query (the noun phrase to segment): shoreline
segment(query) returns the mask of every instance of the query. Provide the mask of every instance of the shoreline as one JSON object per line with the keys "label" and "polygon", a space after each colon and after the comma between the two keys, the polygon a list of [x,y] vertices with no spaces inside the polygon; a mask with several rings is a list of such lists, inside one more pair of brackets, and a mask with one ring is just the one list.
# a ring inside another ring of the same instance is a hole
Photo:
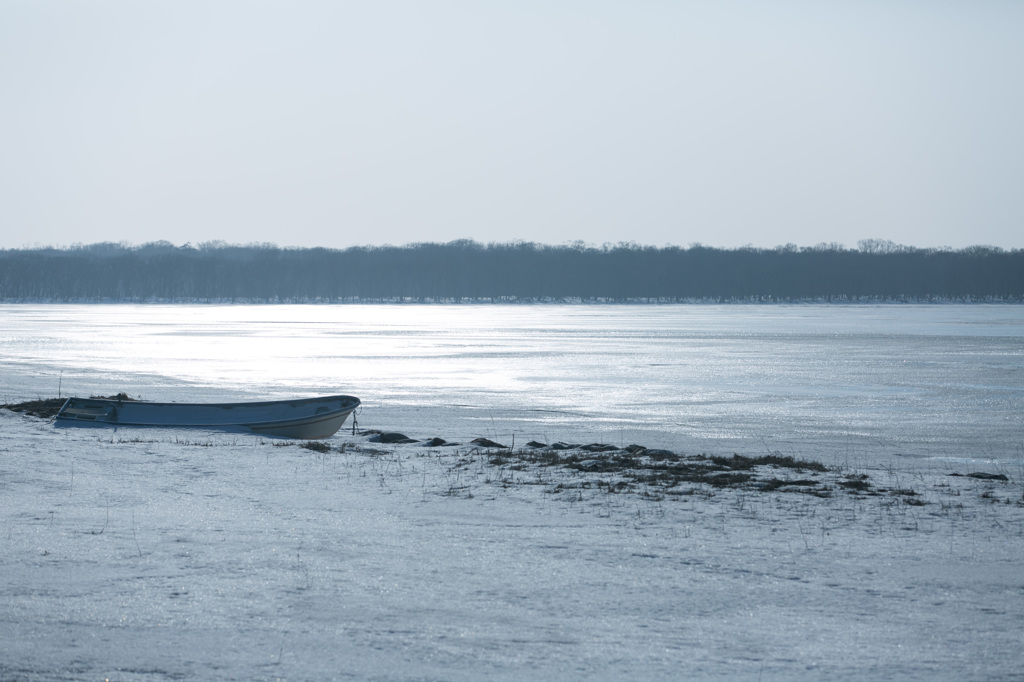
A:
{"label": "shoreline", "polygon": [[[604,443],[529,442],[524,446],[506,445],[482,436],[465,443],[450,442],[438,436],[426,439],[411,438],[400,432],[371,429],[356,431],[354,425],[351,437],[344,435],[345,428],[330,439],[308,441],[273,439],[273,447],[297,446],[323,456],[353,452],[379,456],[412,448],[449,455],[498,469],[498,480],[504,480],[502,472],[510,472],[514,481],[515,472],[561,471],[578,481],[557,484],[555,492],[586,488],[613,493],[629,493],[652,499],[663,500],[697,494],[706,489],[729,489],[768,493],[791,493],[826,499],[845,494],[856,500],[872,497],[888,498],[892,503],[916,507],[926,506],[928,499],[912,486],[880,484],[859,468],[825,464],[819,461],[789,456],[777,451],[761,456],[688,454],[634,444],[622,447]],[[51,398],[0,405],[0,409],[42,420],[52,420],[67,399]],[[1014,504],[1024,508],[1024,481],[1013,481],[1002,472],[970,471],[949,473],[945,476],[1001,483],[1022,489]],[[152,432],[152,427],[104,427],[119,434],[117,442],[136,442],[123,434],[141,430]],[[226,433],[201,429],[173,429],[177,432]],[[1005,503],[1012,504],[1015,494],[1007,492]],[[345,441],[339,445],[328,441],[340,437]],[[258,436],[239,431],[240,435]]]}
{"label": "shoreline", "polygon": [[871,297],[867,296],[833,297],[780,298],[752,296],[731,298],[725,297],[685,298],[658,297],[618,298],[591,297],[537,298],[513,297],[464,297],[460,298],[406,297],[362,297],[318,299],[314,297],[278,298],[239,297],[198,299],[145,297],[60,299],[42,298],[0,298],[0,305],[139,305],[256,306],[319,305],[355,306],[366,305],[411,306],[419,305],[432,306],[670,306],[833,306],[922,305],[926,306],[959,305],[1024,305],[1024,296],[978,296],[957,297],[935,296]]}

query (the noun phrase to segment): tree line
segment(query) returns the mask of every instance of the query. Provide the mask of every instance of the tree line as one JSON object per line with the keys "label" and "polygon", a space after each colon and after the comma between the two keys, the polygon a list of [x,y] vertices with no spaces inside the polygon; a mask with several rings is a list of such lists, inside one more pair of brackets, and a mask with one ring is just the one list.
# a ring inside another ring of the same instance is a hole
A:
{"label": "tree line", "polygon": [[201,302],[558,301],[690,302],[703,301],[928,301],[935,300],[1024,302],[1024,250],[977,246],[957,250],[908,247],[881,240],[864,240],[854,250],[835,244],[801,247],[720,249],[701,245],[656,247],[631,244],[591,246],[580,243],[558,246],[522,242],[485,244],[466,240],[441,244],[426,243],[403,246],[363,246],[344,249],[282,248],[269,244],[231,245],[218,242],[178,246],[165,242],[133,245],[106,243],[59,248],[0,250],[0,301],[56,301],[60,302],[135,301]]}

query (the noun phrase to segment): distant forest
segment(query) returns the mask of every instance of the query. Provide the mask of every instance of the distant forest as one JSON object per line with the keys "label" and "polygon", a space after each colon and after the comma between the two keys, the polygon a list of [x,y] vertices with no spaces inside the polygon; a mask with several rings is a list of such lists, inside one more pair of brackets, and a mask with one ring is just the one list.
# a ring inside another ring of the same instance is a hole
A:
{"label": "distant forest", "polygon": [[864,240],[854,250],[835,244],[801,247],[719,249],[698,245],[662,248],[624,244],[597,247],[580,244],[550,246],[531,243],[482,244],[471,241],[346,248],[284,248],[263,244],[239,246],[220,243],[177,246],[163,241],[136,246],[107,243],[73,247],[0,250],[0,301],[120,302],[472,302],[597,301],[615,302],[966,301],[1024,302],[1024,250],[977,246],[959,250],[912,248],[881,240]]}

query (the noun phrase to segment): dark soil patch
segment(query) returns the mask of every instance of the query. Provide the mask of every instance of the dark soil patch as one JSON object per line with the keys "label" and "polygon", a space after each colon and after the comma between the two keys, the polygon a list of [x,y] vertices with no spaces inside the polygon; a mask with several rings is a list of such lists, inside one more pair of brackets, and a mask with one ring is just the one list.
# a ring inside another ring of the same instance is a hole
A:
{"label": "dark soil patch", "polygon": [[968,477],[984,480],[1008,481],[1008,477],[1003,474],[994,474],[982,472],[972,472],[965,475]]}
{"label": "dark soil patch", "polygon": [[389,444],[402,444],[415,443],[420,442],[415,439],[410,438],[401,433],[395,432],[379,432],[369,438],[369,442]]}
{"label": "dark soil patch", "polygon": [[856,491],[866,491],[872,487],[865,474],[845,480],[839,481],[838,484],[844,488]]}
{"label": "dark soil patch", "polygon": [[425,447],[452,447],[460,444],[449,442],[442,438],[438,437],[435,437],[431,439],[423,442],[422,445]]}
{"label": "dark soil patch", "polygon": [[768,455],[753,458],[734,454],[731,458],[719,457],[711,457],[710,460],[721,466],[734,470],[748,470],[762,466],[770,466],[780,468],[785,468],[803,471],[827,472],[828,468],[820,462],[804,460],[798,460],[790,456]]}
{"label": "dark soil patch", "polygon": [[758,485],[759,490],[767,492],[780,489],[784,489],[788,487],[814,487],[820,485],[820,481],[805,479],[785,480],[787,479],[770,478],[772,479],[762,480]]}
{"label": "dark soil patch", "polygon": [[471,441],[474,444],[484,448],[503,449],[507,449],[508,446],[501,444],[489,439],[481,437],[482,438],[477,438]]}

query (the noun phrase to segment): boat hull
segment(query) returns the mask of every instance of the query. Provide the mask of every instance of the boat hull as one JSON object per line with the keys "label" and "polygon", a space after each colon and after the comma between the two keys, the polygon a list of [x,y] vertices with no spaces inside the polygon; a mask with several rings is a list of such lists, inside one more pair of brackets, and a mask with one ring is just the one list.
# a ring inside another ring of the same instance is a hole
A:
{"label": "boat hull", "polygon": [[233,403],[168,403],[90,398],[69,398],[56,416],[55,424],[59,426],[89,426],[185,428],[256,433],[265,436],[306,439],[323,439],[334,435],[361,402],[353,396],[337,395],[315,398],[279,401]]}

